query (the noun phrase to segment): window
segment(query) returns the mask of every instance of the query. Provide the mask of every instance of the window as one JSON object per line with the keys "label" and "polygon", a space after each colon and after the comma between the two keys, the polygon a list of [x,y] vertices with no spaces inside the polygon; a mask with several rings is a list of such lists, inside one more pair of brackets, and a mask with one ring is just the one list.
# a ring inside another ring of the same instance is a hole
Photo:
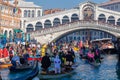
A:
{"label": "window", "polygon": [[32,10],[32,17],[34,17],[34,10]]}
{"label": "window", "polygon": [[82,33],[84,36],[84,31]]}
{"label": "window", "polygon": [[30,17],[30,10],[28,10],[28,17]]}
{"label": "window", "polygon": [[87,36],[87,31],[85,33]]}
{"label": "window", "polygon": [[108,6],[107,9],[110,9]]}
{"label": "window", "polygon": [[24,10],[24,17],[27,17],[27,10]]}
{"label": "window", "polygon": [[39,9],[37,14],[39,15],[37,15],[39,18],[40,15],[40,11]]}
{"label": "window", "polygon": [[118,5],[115,5],[115,9],[118,9]]}
{"label": "window", "polygon": [[96,34],[96,32],[94,32],[94,37]]}
{"label": "window", "polygon": [[76,40],[76,37],[74,37],[74,40]]}
{"label": "window", "polygon": [[111,10],[114,10],[114,6],[111,6]]}

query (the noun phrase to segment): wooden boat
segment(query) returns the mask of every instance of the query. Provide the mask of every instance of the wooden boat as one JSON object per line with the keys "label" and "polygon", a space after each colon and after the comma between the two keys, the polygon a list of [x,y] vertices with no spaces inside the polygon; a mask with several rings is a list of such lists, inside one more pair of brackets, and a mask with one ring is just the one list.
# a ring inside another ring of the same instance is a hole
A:
{"label": "wooden boat", "polygon": [[93,61],[95,62],[89,62],[90,64],[96,66],[100,66],[101,63],[99,62]]}
{"label": "wooden boat", "polygon": [[3,58],[0,58],[0,69],[4,69],[9,67],[13,65],[11,64],[9,58],[7,57]]}
{"label": "wooden boat", "polygon": [[61,71],[63,72],[59,74],[55,74],[54,71],[50,71],[49,73],[43,72],[44,71],[39,72],[38,77],[41,79],[48,79],[57,78],[64,77],[70,75],[74,73],[76,68],[78,65],[79,64],[75,65],[77,64],[73,65],[71,70],[67,71]]}
{"label": "wooden boat", "polygon": [[87,59],[87,55],[80,55],[80,59],[83,59],[81,60]]}
{"label": "wooden boat", "polygon": [[33,61],[33,63],[31,64],[24,64],[20,66],[15,67],[13,66],[9,67],[9,70],[15,72],[13,71],[17,72],[25,70],[31,69],[37,65],[35,64],[39,63],[37,61]]}
{"label": "wooden boat", "polygon": [[0,64],[0,69],[4,69],[12,66],[12,64],[6,63],[2,63],[4,64]]}
{"label": "wooden boat", "polygon": [[102,38],[104,39],[99,39],[93,40],[90,42],[94,45],[97,44],[98,45],[100,50],[101,50],[102,53],[107,54],[112,54],[116,52],[116,47],[115,49],[114,43],[113,43],[111,38]]}
{"label": "wooden boat", "polygon": [[[38,66],[38,62],[35,62],[34,66],[30,69],[24,70],[23,72],[23,70],[19,72],[20,71],[16,72],[18,71],[12,72],[8,70],[10,69],[5,69],[7,73],[4,75],[3,76],[7,75],[6,76],[8,77],[2,77],[2,80],[30,80],[38,74],[39,70]],[[4,73],[4,69],[3,71],[0,73]],[[0,78],[0,80],[1,80],[1,79]]]}

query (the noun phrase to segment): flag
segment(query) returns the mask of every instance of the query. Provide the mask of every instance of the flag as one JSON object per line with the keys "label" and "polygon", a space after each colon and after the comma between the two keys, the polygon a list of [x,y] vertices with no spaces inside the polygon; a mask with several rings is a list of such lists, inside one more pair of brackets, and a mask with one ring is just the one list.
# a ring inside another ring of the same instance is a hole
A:
{"label": "flag", "polygon": [[16,14],[20,14],[21,13],[21,9],[16,7],[13,9],[13,13]]}
{"label": "flag", "polygon": [[13,9],[13,13],[16,13],[17,9],[16,7]]}
{"label": "flag", "polygon": [[18,9],[18,14],[20,14],[21,13],[21,9],[19,7]]}

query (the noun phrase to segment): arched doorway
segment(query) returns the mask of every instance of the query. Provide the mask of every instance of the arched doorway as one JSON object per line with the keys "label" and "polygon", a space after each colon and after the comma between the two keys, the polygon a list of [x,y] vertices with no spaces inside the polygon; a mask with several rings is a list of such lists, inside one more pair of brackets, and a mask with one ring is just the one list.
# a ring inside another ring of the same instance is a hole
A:
{"label": "arched doorway", "polygon": [[101,22],[106,22],[106,18],[104,14],[100,14],[98,18],[98,21]]}
{"label": "arched doorway", "polygon": [[5,30],[4,35],[7,39],[8,34],[7,30]]}
{"label": "arched doorway", "polygon": [[114,16],[109,16],[107,22],[109,23],[107,24],[111,24],[115,25],[115,20]]}
{"label": "arched doorway", "polygon": [[71,22],[78,21],[79,19],[78,15],[76,14],[72,14],[71,18]]}
{"label": "arched doorway", "polygon": [[62,20],[62,24],[70,23],[69,22],[69,17],[68,16],[64,16]]}
{"label": "arched doorway", "polygon": [[26,30],[26,32],[30,32],[34,31],[33,25],[32,24],[28,24]]}
{"label": "arched doorway", "polygon": [[41,22],[37,22],[35,26],[35,31],[42,29],[42,23]]}
{"label": "arched doorway", "polygon": [[59,18],[55,18],[53,22],[53,26],[57,26],[60,25],[60,19]]}
{"label": "arched doorway", "polygon": [[120,17],[117,21],[117,25],[120,26]]}
{"label": "arched doorway", "polygon": [[47,28],[51,27],[51,21],[50,20],[46,20],[44,24],[44,27]]}

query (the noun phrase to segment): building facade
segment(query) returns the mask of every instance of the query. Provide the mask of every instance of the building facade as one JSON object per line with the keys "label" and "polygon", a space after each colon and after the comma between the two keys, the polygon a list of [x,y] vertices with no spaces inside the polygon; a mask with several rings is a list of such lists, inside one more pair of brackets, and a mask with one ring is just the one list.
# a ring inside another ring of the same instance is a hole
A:
{"label": "building facade", "polygon": [[[76,31],[72,33],[69,33],[69,34],[62,37],[57,41],[59,42],[60,41],[65,42],[78,41],[82,40],[84,43],[86,40],[93,40],[105,38],[111,38],[113,42],[114,41],[118,40],[117,39],[116,37],[106,32],[101,31],[97,30],[78,30],[80,31]],[[88,38],[89,38],[90,39],[88,39]]]}
{"label": "building facade", "polygon": [[[21,10],[21,16],[20,20],[21,18],[20,25],[22,30],[25,31],[25,27],[26,29],[25,25],[28,19],[29,21],[30,18],[34,18],[42,16],[43,11],[42,13],[42,7],[34,4],[33,2],[27,2],[24,0],[19,0],[17,1],[18,5],[17,3],[18,6]],[[14,4],[14,1],[13,0],[9,2],[12,4]],[[30,31],[32,29],[27,29],[27,31]],[[36,26],[40,26],[38,25],[40,24],[36,25]],[[38,29],[40,28],[35,28]]]}
{"label": "building facade", "polygon": [[110,0],[107,2],[99,4],[100,7],[111,10],[115,11],[119,11],[120,13],[120,0]]}
{"label": "building facade", "polygon": [[13,34],[13,29],[20,29],[20,21],[21,13],[20,8],[16,5],[18,4],[11,5],[13,4],[8,3],[10,2],[5,0],[0,0],[0,30],[1,34],[3,34],[8,38],[12,36]]}

